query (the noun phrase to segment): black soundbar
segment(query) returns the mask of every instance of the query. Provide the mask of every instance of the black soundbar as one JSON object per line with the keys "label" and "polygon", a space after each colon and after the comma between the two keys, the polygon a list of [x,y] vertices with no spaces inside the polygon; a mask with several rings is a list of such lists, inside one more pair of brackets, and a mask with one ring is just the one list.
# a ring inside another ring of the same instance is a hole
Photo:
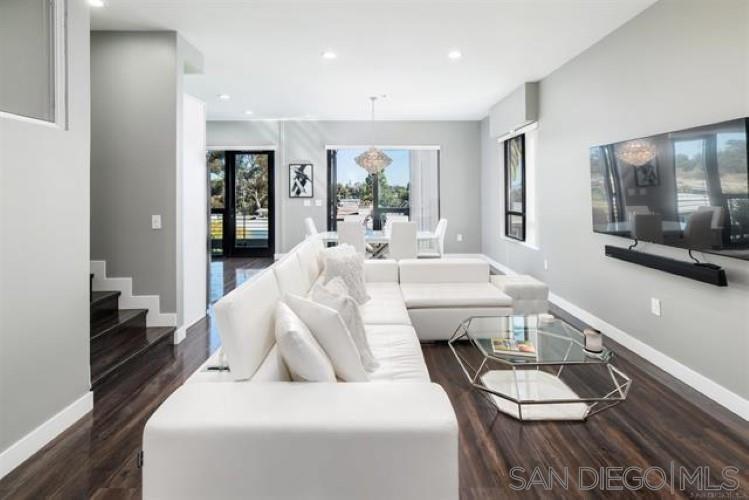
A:
{"label": "black soundbar", "polygon": [[702,264],[688,262],[660,256],[645,253],[629,249],[606,245],[605,248],[605,255],[614,258],[688,278],[713,285],[723,287],[727,286],[727,282],[725,270],[716,265],[706,263]]}

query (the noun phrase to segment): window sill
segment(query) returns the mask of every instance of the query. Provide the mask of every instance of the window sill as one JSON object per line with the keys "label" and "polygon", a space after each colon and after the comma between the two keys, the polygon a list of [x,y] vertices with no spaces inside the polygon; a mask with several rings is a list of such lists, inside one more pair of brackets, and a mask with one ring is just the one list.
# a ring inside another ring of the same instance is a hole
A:
{"label": "window sill", "polygon": [[539,247],[526,241],[521,241],[504,236],[500,236],[500,239],[503,241],[512,243],[521,246],[528,248],[535,251],[540,251]]}

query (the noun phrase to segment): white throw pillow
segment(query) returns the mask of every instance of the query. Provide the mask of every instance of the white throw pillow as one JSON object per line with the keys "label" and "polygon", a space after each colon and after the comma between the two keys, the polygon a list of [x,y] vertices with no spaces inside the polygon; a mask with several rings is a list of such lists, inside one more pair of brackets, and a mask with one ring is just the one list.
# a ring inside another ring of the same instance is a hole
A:
{"label": "white throw pillow", "polygon": [[287,294],[284,300],[295,314],[305,323],[327,355],[331,362],[336,375],[342,380],[348,382],[363,382],[369,380],[355,344],[339,313],[331,308],[295,295]]}
{"label": "white throw pillow", "polygon": [[324,249],[321,253],[323,257],[324,267],[324,282],[326,283],[335,277],[340,276],[346,284],[349,293],[358,304],[364,304],[371,298],[367,293],[364,277],[364,257],[355,250],[353,246],[346,244],[342,244],[337,246]]}
{"label": "white throw pillow", "polygon": [[330,280],[327,284],[315,283],[307,297],[313,301],[334,309],[339,313],[347,327],[358,350],[363,365],[368,372],[372,372],[379,368],[379,364],[371,351],[363,321],[359,307],[355,300],[349,295],[346,285],[339,276]]}
{"label": "white throw pillow", "polygon": [[287,304],[279,301],[276,308],[275,336],[278,349],[293,379],[297,381],[318,382],[336,382],[335,372],[331,363],[324,351],[302,320],[297,316]]}

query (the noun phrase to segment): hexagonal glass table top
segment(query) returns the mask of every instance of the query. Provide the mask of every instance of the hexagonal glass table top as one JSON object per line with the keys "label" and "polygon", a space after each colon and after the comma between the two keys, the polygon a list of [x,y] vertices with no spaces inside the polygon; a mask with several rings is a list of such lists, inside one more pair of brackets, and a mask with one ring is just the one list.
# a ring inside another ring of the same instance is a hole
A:
{"label": "hexagonal glass table top", "polygon": [[[471,317],[464,323],[464,327],[472,340],[484,355],[505,363],[522,365],[537,364],[555,364],[606,363],[613,359],[613,353],[606,348],[599,354],[588,353],[584,349],[584,336],[582,332],[560,319],[547,315],[531,315],[527,316],[515,316]],[[529,352],[522,353],[514,350],[506,351],[500,350],[502,346],[508,346],[511,350],[513,346],[528,346]]]}
{"label": "hexagonal glass table top", "polygon": [[520,420],[584,420],[591,415],[625,401],[631,383],[630,379],[611,364],[613,353],[605,347],[601,353],[589,353],[584,348],[584,334],[566,322],[550,315],[530,315],[526,316],[491,316],[471,317],[462,322],[448,343],[470,384],[485,394],[498,410]]}

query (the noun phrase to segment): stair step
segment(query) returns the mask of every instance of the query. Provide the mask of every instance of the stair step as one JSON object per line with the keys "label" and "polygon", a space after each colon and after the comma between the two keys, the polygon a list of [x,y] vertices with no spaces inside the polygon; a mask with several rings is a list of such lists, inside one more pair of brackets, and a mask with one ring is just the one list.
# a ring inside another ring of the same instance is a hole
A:
{"label": "stair step", "polygon": [[91,305],[92,307],[101,303],[105,301],[110,300],[114,298],[118,298],[122,293],[119,291],[93,291],[92,294]]}
{"label": "stair step", "polygon": [[122,293],[118,291],[96,291],[91,293],[90,307],[92,324],[101,320],[115,316],[118,309],[119,297]]}
{"label": "stair step", "polygon": [[121,328],[116,332],[110,335],[100,336],[98,342],[92,342],[91,353],[91,373],[92,387],[95,388],[118,374],[134,368],[140,359],[146,359],[152,352],[155,356],[157,349],[171,347],[170,341],[176,328],[171,327],[154,327],[152,328]]}
{"label": "stair step", "polygon": [[114,314],[101,318],[96,321],[92,321],[90,335],[92,341],[105,335],[111,334],[121,328],[125,328],[137,326],[145,329],[146,321],[147,309],[121,309]]}

